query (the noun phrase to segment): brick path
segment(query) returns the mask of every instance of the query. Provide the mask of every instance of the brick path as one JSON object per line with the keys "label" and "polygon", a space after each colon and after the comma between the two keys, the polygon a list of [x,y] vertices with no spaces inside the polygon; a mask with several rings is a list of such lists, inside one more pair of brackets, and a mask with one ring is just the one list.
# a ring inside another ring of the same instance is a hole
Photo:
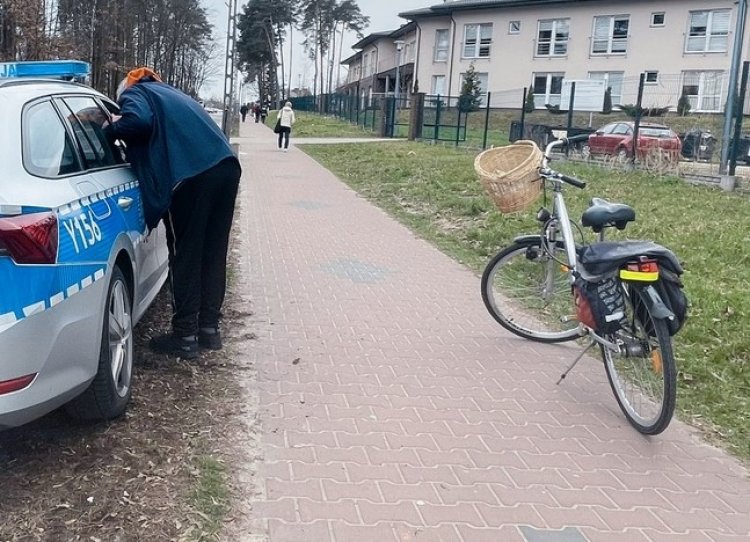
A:
{"label": "brick path", "polygon": [[242,125],[241,151],[245,170],[241,200],[242,269],[255,315],[253,325],[258,336],[246,354],[256,364],[260,406],[259,494],[248,507],[247,540],[367,542],[428,541],[573,542],[750,541],[750,479],[747,471],[726,454],[701,442],[685,425],[675,422],[658,438],[644,438],[627,424],[610,392],[602,366],[585,359],[561,386],[554,385],[559,373],[577,352],[568,346],[545,346],[511,336],[492,321],[481,302],[478,277],[372,206],[297,148],[280,154],[267,127],[249,123]]}

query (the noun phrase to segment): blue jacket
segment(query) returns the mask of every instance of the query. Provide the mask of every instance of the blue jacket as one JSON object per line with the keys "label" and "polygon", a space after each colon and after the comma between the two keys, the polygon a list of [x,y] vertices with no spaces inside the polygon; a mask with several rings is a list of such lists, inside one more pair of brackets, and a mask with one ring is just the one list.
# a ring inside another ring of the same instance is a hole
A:
{"label": "blue jacket", "polygon": [[169,208],[173,192],[182,182],[208,170],[226,158],[236,159],[226,137],[213,120],[198,102],[170,85],[148,79],[144,79],[124,91],[120,96],[121,118],[106,128],[110,137],[123,140],[127,146],[127,155],[133,169],[138,178],[143,200],[145,220],[149,229],[154,228]]}

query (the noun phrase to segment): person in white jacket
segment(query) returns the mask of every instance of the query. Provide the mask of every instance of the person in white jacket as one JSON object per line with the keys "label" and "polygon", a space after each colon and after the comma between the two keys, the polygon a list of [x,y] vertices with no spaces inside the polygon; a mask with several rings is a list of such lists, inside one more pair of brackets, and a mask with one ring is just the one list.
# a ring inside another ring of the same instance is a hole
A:
{"label": "person in white jacket", "polygon": [[286,152],[288,148],[290,135],[292,126],[295,122],[295,114],[292,108],[291,102],[287,101],[282,109],[277,113],[277,119],[279,123],[278,144],[278,148],[282,150],[282,141],[284,151]]}

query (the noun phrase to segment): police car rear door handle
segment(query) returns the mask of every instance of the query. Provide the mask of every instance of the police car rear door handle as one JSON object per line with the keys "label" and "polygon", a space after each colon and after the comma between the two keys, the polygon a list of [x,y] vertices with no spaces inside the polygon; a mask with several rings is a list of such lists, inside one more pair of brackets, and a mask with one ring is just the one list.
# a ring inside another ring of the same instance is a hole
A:
{"label": "police car rear door handle", "polygon": [[134,200],[132,198],[128,197],[120,197],[118,200],[118,206],[127,211],[131,206]]}

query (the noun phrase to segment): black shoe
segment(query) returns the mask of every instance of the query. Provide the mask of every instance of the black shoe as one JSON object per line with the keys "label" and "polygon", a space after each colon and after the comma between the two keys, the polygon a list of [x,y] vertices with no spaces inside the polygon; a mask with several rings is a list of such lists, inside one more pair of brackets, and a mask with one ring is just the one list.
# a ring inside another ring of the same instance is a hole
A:
{"label": "black shoe", "polygon": [[220,350],[223,346],[221,334],[218,328],[212,328],[200,328],[198,338],[198,343],[200,347],[212,350]]}
{"label": "black shoe", "polygon": [[178,337],[170,333],[168,334],[152,338],[149,343],[149,348],[153,351],[158,353],[176,356],[185,359],[193,359],[197,358],[199,354],[198,347],[198,341],[196,336]]}

